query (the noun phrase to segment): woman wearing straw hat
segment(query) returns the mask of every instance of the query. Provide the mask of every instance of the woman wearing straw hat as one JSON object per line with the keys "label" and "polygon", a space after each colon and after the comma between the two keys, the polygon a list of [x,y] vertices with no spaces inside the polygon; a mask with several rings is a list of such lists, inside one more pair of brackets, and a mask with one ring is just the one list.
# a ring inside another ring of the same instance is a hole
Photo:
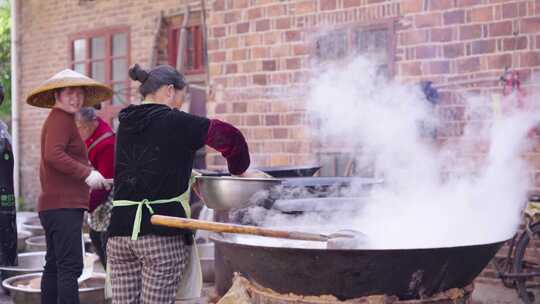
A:
{"label": "woman wearing straw hat", "polygon": [[79,303],[77,278],[81,275],[83,267],[82,246],[81,236],[84,210],[88,209],[89,190],[109,187],[103,176],[89,165],[86,149],[75,124],[75,114],[84,106],[91,106],[112,98],[112,92],[109,87],[74,71],[66,69],[58,73],[34,90],[27,99],[27,103],[37,107],[52,108],[42,128],[40,173],[41,191],[37,206],[39,217],[45,231],[47,249],[44,270],[41,283],[41,298],[43,304],[70,303]]}

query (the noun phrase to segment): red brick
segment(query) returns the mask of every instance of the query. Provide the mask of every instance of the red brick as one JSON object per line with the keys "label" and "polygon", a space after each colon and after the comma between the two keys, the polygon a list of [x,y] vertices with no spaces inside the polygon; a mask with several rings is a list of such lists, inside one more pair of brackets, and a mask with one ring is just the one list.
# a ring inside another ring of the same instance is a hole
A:
{"label": "red brick", "polygon": [[247,11],[247,15],[249,20],[257,19],[262,17],[262,9],[260,8],[252,8],[254,9],[250,9]]}
{"label": "red brick", "polygon": [[504,22],[492,23],[488,25],[489,32],[489,36],[494,37],[511,35],[512,33],[512,21],[502,21]]}
{"label": "red brick", "polygon": [[496,55],[487,57],[487,62],[489,70],[490,69],[503,69],[507,67],[511,67],[512,65],[512,55],[510,54],[498,54],[500,55]]}
{"label": "red brick", "polygon": [[256,21],[256,30],[257,32],[264,31],[268,31],[270,28],[270,20],[266,19],[264,20],[262,20]]}
{"label": "red brick", "polygon": [[286,41],[289,42],[300,41],[301,39],[301,35],[300,31],[287,31],[285,34]]}
{"label": "red brick", "polygon": [[226,23],[226,24],[235,22],[239,20],[240,14],[237,12],[227,12],[224,17],[224,23]]}
{"label": "red brick", "polygon": [[446,10],[452,8],[454,5],[454,0],[428,0],[428,8],[431,10]]}
{"label": "red brick", "polygon": [[425,46],[420,46],[415,48],[416,59],[426,59],[435,58],[437,55],[437,46],[427,45]]}
{"label": "red brick", "polygon": [[505,19],[514,18],[518,16],[518,8],[517,3],[506,3],[508,4],[503,4],[502,9],[502,18]]}
{"label": "red brick", "polygon": [[423,6],[424,0],[402,0],[400,4],[401,13],[405,14],[422,12],[421,11],[423,10]]}
{"label": "red brick", "polygon": [[267,83],[267,76],[264,74],[260,74],[258,75],[254,75],[253,78],[253,83],[259,85],[266,85]]}
{"label": "red brick", "polygon": [[239,49],[237,50],[233,50],[232,57],[233,61],[239,61],[248,59],[248,49]]}
{"label": "red brick", "polygon": [[428,41],[428,31],[426,30],[416,30],[414,31],[402,32],[400,35],[400,44],[403,45],[407,45],[418,44],[423,43]]}
{"label": "red brick", "polygon": [[464,73],[473,72],[479,70],[480,70],[480,61],[479,57],[471,57],[466,59],[458,60],[457,63],[457,69],[458,73]]}
{"label": "red brick", "polygon": [[452,28],[447,27],[445,28],[435,28],[431,30],[431,34],[430,34],[432,43],[433,42],[448,42],[452,40],[453,38],[453,32]]}
{"label": "red brick", "polygon": [[274,73],[270,75],[271,79],[271,84],[278,85],[285,85],[289,84],[289,74],[285,73],[281,73],[277,74],[278,73]]}
{"label": "red brick", "polygon": [[284,17],[286,18],[281,18],[276,20],[276,29],[290,29],[291,27],[291,19],[288,17]]}
{"label": "red brick", "polygon": [[337,0],[320,0],[320,8],[322,11],[327,10],[335,10],[337,7]]}
{"label": "red brick", "polygon": [[288,125],[297,125],[302,124],[304,116],[304,114],[300,113],[292,113],[294,114],[290,114],[286,115],[285,120],[286,118],[285,124]]}
{"label": "red brick", "polygon": [[262,124],[260,122],[260,116],[258,115],[250,115],[246,117],[246,125],[250,126],[254,126]]}
{"label": "red brick", "polygon": [[430,74],[434,75],[443,74],[448,74],[450,71],[450,65],[449,61],[432,61],[434,62],[429,62],[429,68]]}
{"label": "red brick", "polygon": [[311,49],[309,46],[302,44],[295,44],[293,48],[293,54],[296,55],[306,55],[310,53]]}
{"label": "red brick", "polygon": [[277,4],[279,5],[275,5],[267,7],[267,16],[270,17],[275,17],[284,15],[286,12],[286,6],[283,4]]}
{"label": "red brick", "polygon": [[474,6],[477,5],[482,4],[483,0],[457,0],[457,6],[462,7],[470,6]]}
{"label": "red brick", "polygon": [[343,3],[344,8],[348,8],[357,7],[361,5],[362,3],[362,1],[360,0],[344,0]]}
{"label": "red brick", "polygon": [[225,113],[227,112],[227,108],[225,103],[217,103],[215,107],[215,112],[218,114]]}
{"label": "red brick", "polygon": [[518,3],[518,15],[519,17],[523,17],[527,16],[527,3],[523,2],[519,2],[521,3]]}
{"label": "red brick", "polygon": [[520,25],[521,33],[533,33],[540,32],[540,17],[534,17],[530,18],[525,18],[520,20]]}
{"label": "red brick", "polygon": [[275,114],[271,115],[266,115],[264,116],[265,120],[265,125],[279,125],[280,123],[279,119],[279,115]]}
{"label": "red brick", "polygon": [[273,45],[281,43],[281,33],[279,32],[273,31],[275,32],[268,32],[264,34],[264,44],[269,45]]}
{"label": "red brick", "polygon": [[236,32],[239,34],[240,34],[244,33],[249,32],[250,23],[248,22],[243,22],[245,23],[241,23],[237,24],[236,28]]}
{"label": "red brick", "polygon": [[521,54],[520,57],[520,67],[526,67],[539,66],[540,64],[540,52],[526,52],[528,53]]}
{"label": "red brick", "polygon": [[210,61],[215,62],[221,62],[225,61],[226,57],[226,52],[222,51],[218,51],[220,52],[214,52],[209,54],[210,60]]}
{"label": "red brick", "polygon": [[465,12],[462,10],[455,10],[457,11],[445,12],[443,16],[444,23],[445,25],[462,24],[465,22]]}
{"label": "red brick", "polygon": [[415,24],[417,28],[428,27],[440,26],[442,23],[442,15],[439,13],[428,13],[430,14],[416,15],[415,18]]}
{"label": "red brick", "polygon": [[311,13],[315,12],[317,8],[316,3],[316,1],[308,0],[310,1],[304,1],[299,3],[295,3],[294,8],[295,6],[295,13],[298,14],[304,14]]}
{"label": "red brick", "polygon": [[400,68],[401,72],[400,74],[404,76],[418,76],[422,74],[422,70],[421,65],[419,62],[412,62],[410,63],[400,63]]}
{"label": "red brick", "polygon": [[471,54],[475,55],[479,54],[483,54],[495,52],[496,45],[495,40],[476,40],[471,43]]}
{"label": "red brick", "polygon": [[463,56],[465,47],[464,43],[454,43],[456,44],[452,44],[444,45],[443,53],[445,58],[454,58]]}
{"label": "red brick", "polygon": [[233,2],[232,0],[233,8],[238,9],[247,8],[249,5],[249,0],[234,0]]}
{"label": "red brick", "polygon": [[216,11],[220,11],[225,9],[226,7],[226,1],[224,0],[215,0],[213,6],[213,10]]}
{"label": "red brick", "polygon": [[238,48],[238,36],[233,36],[225,39],[224,44],[225,48],[229,49],[234,48]]}
{"label": "red brick", "polygon": [[486,6],[488,7],[475,8],[470,11],[469,16],[471,22],[487,22],[493,20],[493,6]]}
{"label": "red brick", "polygon": [[263,64],[263,71],[275,71],[276,69],[276,61],[274,60],[264,60],[262,66]]}
{"label": "red brick", "polygon": [[523,36],[515,38],[507,38],[503,39],[503,50],[506,51],[510,51],[526,49],[528,46],[528,41],[527,37]]}
{"label": "red brick", "polygon": [[461,26],[460,29],[460,38],[461,40],[465,40],[476,39],[481,38],[482,34],[482,26],[480,25],[467,25],[465,26]]}
{"label": "red brick", "polygon": [[286,68],[289,70],[293,70],[302,68],[301,67],[301,62],[300,58],[291,58],[286,60]]}
{"label": "red brick", "polygon": [[213,36],[217,38],[222,37],[224,37],[226,34],[226,28],[223,26],[219,26],[221,27],[214,27],[212,31],[213,32]]}
{"label": "red brick", "polygon": [[233,64],[227,64],[226,67],[226,74],[233,74],[237,73],[238,69],[237,64],[231,63]]}
{"label": "red brick", "polygon": [[274,128],[273,131],[273,137],[276,139],[283,139],[287,138],[288,132],[289,131],[285,128]]}
{"label": "red brick", "polygon": [[237,76],[233,78],[233,86],[236,87],[246,87],[248,84],[248,80],[246,76]]}
{"label": "red brick", "polygon": [[233,112],[236,113],[243,113],[247,111],[247,104],[244,102],[237,102],[233,103]]}

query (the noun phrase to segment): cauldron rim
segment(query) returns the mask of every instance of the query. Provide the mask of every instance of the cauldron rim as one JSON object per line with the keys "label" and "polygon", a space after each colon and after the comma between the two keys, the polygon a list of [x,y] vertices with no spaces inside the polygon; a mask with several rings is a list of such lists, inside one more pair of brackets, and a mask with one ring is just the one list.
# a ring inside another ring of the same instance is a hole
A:
{"label": "cauldron rim", "polygon": [[285,250],[283,251],[293,250],[299,252],[313,252],[320,251],[341,253],[350,252],[370,254],[377,253],[385,253],[396,252],[394,253],[409,251],[429,251],[443,249],[456,249],[456,250],[464,248],[498,246],[503,244],[509,240],[510,238],[504,240],[486,243],[454,246],[448,246],[421,248],[400,248],[378,249],[338,249],[316,248],[294,247],[271,246],[248,244],[232,240],[223,234],[215,234],[215,233],[210,236],[211,241],[225,243],[235,246],[241,246],[261,248],[275,250]]}

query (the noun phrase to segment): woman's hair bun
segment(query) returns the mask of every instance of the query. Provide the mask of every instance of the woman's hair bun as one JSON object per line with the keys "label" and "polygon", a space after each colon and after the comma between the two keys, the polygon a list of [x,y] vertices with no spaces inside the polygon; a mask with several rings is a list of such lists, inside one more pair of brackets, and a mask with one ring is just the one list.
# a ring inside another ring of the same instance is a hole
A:
{"label": "woman's hair bun", "polygon": [[149,75],[149,73],[143,69],[137,64],[136,64],[131,68],[129,70],[129,75],[131,79],[143,83],[148,79]]}

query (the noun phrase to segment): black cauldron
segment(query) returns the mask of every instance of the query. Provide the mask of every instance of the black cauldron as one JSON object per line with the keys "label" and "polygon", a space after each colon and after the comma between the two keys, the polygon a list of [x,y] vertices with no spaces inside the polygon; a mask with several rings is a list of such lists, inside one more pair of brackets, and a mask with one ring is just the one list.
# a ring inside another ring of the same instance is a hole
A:
{"label": "black cauldron", "polygon": [[494,256],[504,242],[444,248],[375,250],[346,250],[293,248],[261,246],[236,243],[233,237],[225,235],[215,235],[216,287],[222,296],[230,287],[233,272],[239,272],[251,281],[280,293],[293,293],[303,295],[333,295],[342,300],[378,294],[394,295],[404,300],[422,298],[453,288],[462,288],[470,284]]}

